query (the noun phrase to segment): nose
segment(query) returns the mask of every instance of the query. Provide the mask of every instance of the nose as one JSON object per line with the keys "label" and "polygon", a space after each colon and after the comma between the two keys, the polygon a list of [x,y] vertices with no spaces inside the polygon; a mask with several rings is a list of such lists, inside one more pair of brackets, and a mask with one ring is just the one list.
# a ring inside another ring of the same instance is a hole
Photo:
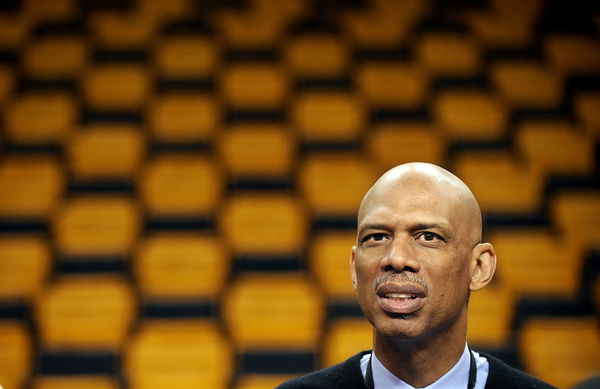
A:
{"label": "nose", "polygon": [[389,248],[382,259],[381,264],[383,271],[408,272],[417,273],[420,269],[420,264],[417,258],[417,254],[412,239],[408,237],[406,238],[397,236],[389,246]]}

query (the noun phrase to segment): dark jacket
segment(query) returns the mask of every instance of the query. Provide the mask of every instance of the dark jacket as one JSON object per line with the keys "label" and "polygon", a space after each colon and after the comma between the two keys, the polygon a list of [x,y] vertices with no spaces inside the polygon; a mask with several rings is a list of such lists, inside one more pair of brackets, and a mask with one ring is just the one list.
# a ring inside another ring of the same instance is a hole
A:
{"label": "dark jacket", "polygon": [[[337,365],[302,376],[282,384],[276,388],[279,389],[367,389],[360,368],[360,360],[364,354],[370,351],[364,351]],[[488,389],[505,389],[509,388],[518,389],[557,389],[552,386],[511,367],[498,359],[486,354],[480,354],[488,360],[489,366],[489,372],[485,388]]]}

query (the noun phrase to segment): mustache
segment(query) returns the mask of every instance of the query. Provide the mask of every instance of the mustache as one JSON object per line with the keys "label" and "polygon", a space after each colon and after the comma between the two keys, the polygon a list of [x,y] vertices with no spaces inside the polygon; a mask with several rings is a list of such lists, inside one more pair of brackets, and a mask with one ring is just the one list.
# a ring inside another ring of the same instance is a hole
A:
{"label": "mustache", "polygon": [[413,273],[407,272],[399,272],[389,271],[378,276],[375,281],[375,291],[383,284],[387,282],[404,283],[414,283],[419,285],[423,287],[427,292],[428,288],[428,283],[424,279]]}

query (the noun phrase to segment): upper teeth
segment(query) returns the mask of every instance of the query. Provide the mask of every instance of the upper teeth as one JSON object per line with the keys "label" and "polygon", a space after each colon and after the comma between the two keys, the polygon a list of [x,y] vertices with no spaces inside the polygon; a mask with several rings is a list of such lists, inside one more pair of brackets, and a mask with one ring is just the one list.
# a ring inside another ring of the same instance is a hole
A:
{"label": "upper teeth", "polygon": [[388,293],[384,296],[387,298],[392,299],[408,299],[415,298],[415,296],[410,294],[398,293]]}

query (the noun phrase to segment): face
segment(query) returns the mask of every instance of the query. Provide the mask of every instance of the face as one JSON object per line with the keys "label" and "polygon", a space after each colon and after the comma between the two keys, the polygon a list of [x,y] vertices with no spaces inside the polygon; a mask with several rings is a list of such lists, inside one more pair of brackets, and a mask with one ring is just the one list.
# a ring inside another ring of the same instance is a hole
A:
{"label": "face", "polygon": [[473,233],[474,226],[469,213],[465,211],[460,191],[449,190],[446,186],[426,180],[412,180],[408,179],[382,185],[368,195],[361,207],[356,244],[352,254],[351,271],[360,306],[375,328],[378,335],[399,340],[425,339],[430,336],[455,330],[466,331],[467,306],[477,254],[475,248],[479,240]]}

